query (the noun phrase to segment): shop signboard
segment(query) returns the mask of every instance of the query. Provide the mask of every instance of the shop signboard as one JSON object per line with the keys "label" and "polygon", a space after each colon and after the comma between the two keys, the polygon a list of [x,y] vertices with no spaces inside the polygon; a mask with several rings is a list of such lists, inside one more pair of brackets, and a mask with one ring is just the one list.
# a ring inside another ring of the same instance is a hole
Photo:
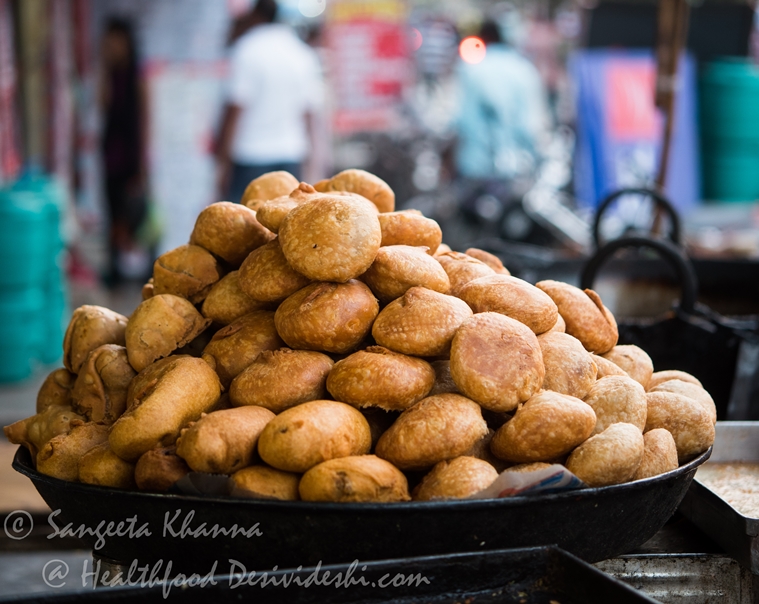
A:
{"label": "shop signboard", "polygon": [[403,0],[333,0],[328,4],[325,21],[326,42],[329,53],[329,79],[331,87],[334,129],[339,135],[361,131],[387,131],[399,126],[399,115],[404,92],[411,80],[411,66],[407,30],[408,7]]}

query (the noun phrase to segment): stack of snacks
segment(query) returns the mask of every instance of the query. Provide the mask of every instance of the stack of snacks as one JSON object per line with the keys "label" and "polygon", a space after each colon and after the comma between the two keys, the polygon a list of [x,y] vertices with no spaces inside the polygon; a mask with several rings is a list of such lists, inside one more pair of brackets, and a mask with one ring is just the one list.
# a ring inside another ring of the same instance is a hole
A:
{"label": "stack of snacks", "polygon": [[638,347],[617,345],[617,323],[595,292],[550,280],[532,285],[511,275],[496,257],[481,250],[452,251],[444,245],[438,224],[413,210],[394,212],[394,193],[382,180],[361,170],[348,170],[312,187],[277,172],[253,180],[240,205],[220,201],[200,213],[189,243],[158,257],[141,303],[128,319],[101,307],[85,306],[75,311],[64,342],[64,365],[49,376],[38,394],[37,415],[4,428],[9,441],[28,447],[40,472],[64,479],[113,487],[165,491],[190,471],[228,475],[231,495],[315,501],[385,502],[468,497],[489,486],[501,472],[521,472],[561,463],[591,487],[617,484],[669,472],[711,446],[716,418],[713,400],[694,377],[677,371],[655,372],[650,357]]}

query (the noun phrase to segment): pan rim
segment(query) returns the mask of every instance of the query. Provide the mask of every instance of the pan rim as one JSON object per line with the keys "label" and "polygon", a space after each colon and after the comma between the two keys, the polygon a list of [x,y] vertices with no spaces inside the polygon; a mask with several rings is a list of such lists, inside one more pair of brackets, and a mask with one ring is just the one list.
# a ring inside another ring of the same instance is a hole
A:
{"label": "pan rim", "polygon": [[581,498],[602,497],[622,492],[646,490],[654,484],[668,482],[695,470],[709,459],[713,449],[713,445],[693,459],[673,470],[653,477],[605,487],[590,487],[555,493],[500,498],[397,502],[388,503],[366,502],[321,502],[287,501],[238,497],[230,495],[220,496],[167,493],[157,493],[135,490],[127,490],[69,481],[45,475],[30,466],[26,459],[31,459],[30,452],[20,445],[14,456],[12,468],[31,479],[34,484],[44,483],[59,491],[63,489],[110,497],[123,496],[140,500],[185,503],[197,503],[221,505],[244,505],[252,509],[275,509],[285,511],[327,512],[340,510],[359,512],[382,511],[390,510],[394,512],[441,511],[464,509],[472,510],[499,507],[505,508],[521,506],[537,500],[544,502]]}

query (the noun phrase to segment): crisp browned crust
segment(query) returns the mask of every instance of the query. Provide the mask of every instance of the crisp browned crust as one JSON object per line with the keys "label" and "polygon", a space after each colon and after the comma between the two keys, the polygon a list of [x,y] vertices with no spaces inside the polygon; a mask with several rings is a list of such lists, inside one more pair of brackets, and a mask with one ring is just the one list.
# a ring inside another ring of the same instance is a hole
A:
{"label": "crisp browned crust", "polygon": [[127,318],[120,314],[100,306],[85,305],[74,310],[64,337],[63,350],[63,362],[65,367],[74,374],[78,373],[88,354],[94,349],[104,344],[111,344],[124,345],[127,322]]}
{"label": "crisp browned crust", "polygon": [[537,335],[549,330],[556,324],[558,316],[557,306],[548,295],[534,286],[518,278],[502,274],[495,274],[475,279],[467,283],[459,289],[458,296],[471,307],[474,313],[491,312],[498,312],[524,323]]}
{"label": "crisp browned crust", "polygon": [[334,364],[330,357],[319,352],[281,348],[277,350],[261,352],[249,366],[245,369],[232,381],[229,392],[230,400],[235,406],[250,405],[257,405],[278,413],[296,405],[313,400],[324,399],[327,393],[326,386],[327,377]]}
{"label": "crisp browned crust", "polygon": [[224,272],[215,257],[207,250],[197,245],[188,245],[178,247],[165,253],[155,261],[153,272],[153,295],[166,294],[173,294],[187,299],[194,304],[198,304],[204,300],[213,285],[223,276]]}
{"label": "crisp browned crust", "polygon": [[548,331],[538,337],[545,368],[545,376],[542,388],[583,399],[596,382],[597,366],[591,356],[577,339],[565,333],[554,331]]}
{"label": "crisp browned crust", "polygon": [[388,462],[373,455],[361,455],[333,459],[320,463],[306,472],[300,481],[299,490],[301,499],[305,501],[363,502],[397,502],[410,500],[407,480],[403,473]]}
{"label": "crisp browned crust", "polygon": [[567,468],[589,486],[598,487],[624,483],[632,479],[642,460],[644,451],[644,439],[639,427],[626,423],[615,423],[578,446],[569,457],[566,464]]}
{"label": "crisp browned crust", "polygon": [[275,314],[275,322],[278,333],[289,347],[296,349],[318,350],[339,353],[345,353],[354,350],[369,333],[379,310],[378,302],[369,288],[359,281],[352,280],[347,283],[312,283],[289,297],[280,305]]}
{"label": "crisp browned crust", "polygon": [[417,210],[404,210],[395,212],[380,213],[378,217],[380,223],[382,235],[381,246],[404,245],[428,248],[427,254],[434,255],[442,241],[442,230],[436,221],[425,217]]}
{"label": "crisp browned crust", "polygon": [[279,229],[279,241],[287,262],[299,273],[315,281],[330,281],[344,283],[364,273],[371,265],[375,258],[381,242],[381,231],[375,206],[359,196],[330,196],[324,195],[299,205],[288,213]]}
{"label": "crisp browned crust", "polygon": [[373,346],[357,352],[337,362],[330,372],[326,383],[328,391],[337,400],[359,407],[377,407],[387,410],[403,410],[418,402],[428,394],[434,384],[435,372],[427,362],[421,359],[394,352],[380,346]]}
{"label": "crisp browned crust", "polygon": [[185,460],[191,469],[197,472],[224,474],[231,474],[251,464],[257,458],[256,449],[258,439],[264,428],[275,416],[270,410],[256,406],[246,406],[240,408],[221,410],[202,415],[200,419],[183,428],[176,443],[176,454]]}
{"label": "crisp browned crust", "polygon": [[259,439],[258,447],[259,453],[264,462],[278,469],[291,472],[304,472],[325,460],[368,453],[371,445],[371,435],[369,426],[363,415],[356,409],[344,403],[325,400],[318,400],[302,404],[284,411],[271,420],[264,429]]}
{"label": "crisp browned crust", "polygon": [[251,181],[247,186],[240,200],[241,204],[255,211],[259,209],[264,202],[285,195],[287,195],[297,187],[299,183],[295,177],[286,171],[273,171],[265,174]]}
{"label": "crisp browned crust", "polygon": [[589,289],[583,290],[565,283],[549,280],[536,283],[537,287],[549,295],[557,305],[558,309],[566,324],[566,332],[580,340],[587,351],[603,355],[616,345],[618,338],[618,332],[616,322],[613,316],[603,305],[596,292]]}
{"label": "crisp browned crust", "polygon": [[317,191],[322,192],[344,191],[357,194],[369,200],[375,205],[379,212],[392,212],[395,207],[395,194],[387,183],[375,175],[360,169],[347,169],[337,174],[330,179],[317,182],[314,186]]}
{"label": "crisp browned crust", "polygon": [[450,280],[440,264],[426,252],[426,248],[421,248],[404,245],[394,245],[379,248],[374,261],[362,278],[381,302],[389,302],[403,296],[411,287],[420,286],[444,294],[448,293],[450,289]]}
{"label": "crisp browned crust", "polygon": [[454,394],[441,394],[428,397],[403,412],[395,422],[382,436],[377,444],[375,452],[380,457],[389,461],[402,470],[423,470],[431,467],[440,461],[451,459],[464,454],[479,440],[487,434],[488,429],[480,408],[475,402],[462,396]]}
{"label": "crisp browned crust", "polygon": [[498,457],[505,460],[520,463],[526,463],[538,461],[551,461],[570,452],[590,436],[596,423],[596,417],[592,408],[577,398],[548,391],[544,391],[535,395],[519,408],[513,418],[498,429],[491,443],[491,451]]}
{"label": "crisp browned crust", "polygon": [[229,202],[218,202],[207,207],[198,215],[189,243],[200,246],[229,263],[233,267],[239,266],[249,253],[272,239],[274,235],[257,220],[256,212],[243,205]]}
{"label": "crisp browned crust", "polygon": [[239,285],[241,290],[252,299],[257,301],[278,303],[309,284],[311,280],[297,272],[290,266],[282,252],[279,241],[275,239],[251,253],[242,264],[239,271]]}
{"label": "crisp browned crust", "polygon": [[540,346],[534,333],[522,323],[498,313],[488,312],[475,315],[463,322],[453,340],[451,350],[451,374],[460,391],[487,409],[494,411],[510,411],[539,391],[543,383],[545,372]]}
{"label": "crisp browned crust", "polygon": [[434,356],[447,355],[450,351],[451,342],[459,326],[473,314],[468,305],[460,299],[422,287],[412,287],[407,290],[404,295],[388,304],[379,314],[372,328],[372,335],[378,344],[401,353],[418,356]]}
{"label": "crisp browned crust", "polygon": [[421,501],[436,499],[459,499],[468,497],[490,486],[498,476],[496,469],[488,462],[471,456],[461,456],[450,460],[438,462],[413,491],[413,499]]}

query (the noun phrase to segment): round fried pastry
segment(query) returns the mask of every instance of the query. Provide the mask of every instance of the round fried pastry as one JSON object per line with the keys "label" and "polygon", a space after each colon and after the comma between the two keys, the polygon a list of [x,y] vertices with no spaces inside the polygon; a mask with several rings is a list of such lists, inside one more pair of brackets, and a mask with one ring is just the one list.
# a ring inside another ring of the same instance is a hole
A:
{"label": "round fried pastry", "polygon": [[141,292],[141,299],[144,301],[151,297],[155,294],[153,280],[152,276],[148,282],[143,285]]}
{"label": "round fried pastry", "polygon": [[609,351],[617,344],[618,334],[616,322],[612,314],[608,311],[595,291],[589,289],[583,290],[568,284],[551,280],[536,282],[536,286],[550,296],[556,304],[566,324],[566,332],[580,340],[587,351],[601,355]]}
{"label": "round fried pastry", "polygon": [[472,311],[466,303],[458,298],[421,287],[411,287],[399,298],[389,303],[378,315],[372,327],[372,335],[377,343],[397,352],[417,356],[438,356],[448,354],[455,332],[465,320],[472,316]]}
{"label": "round fried pastry", "polygon": [[641,462],[644,452],[644,438],[638,427],[627,423],[615,423],[578,446],[569,457],[566,464],[566,468],[591,487],[598,487],[624,483],[632,480]]}
{"label": "round fried pastry", "polygon": [[394,352],[380,346],[371,346],[337,362],[331,370],[327,379],[327,389],[335,399],[358,407],[377,407],[387,410],[404,410],[424,398],[434,385],[435,373],[430,364],[421,359]]}
{"label": "round fried pastry", "polygon": [[596,421],[595,413],[591,407],[577,398],[549,391],[542,391],[532,397],[518,409],[513,418],[497,430],[491,442],[491,450],[497,457],[511,462],[524,463],[539,461],[551,461],[570,452],[592,434]]}
{"label": "round fried pastry", "polygon": [[381,231],[375,208],[369,201],[357,196],[329,196],[325,195],[305,202],[290,211],[283,221],[279,231],[279,239],[282,251],[289,265],[299,273],[314,281],[329,281],[343,283],[364,273],[374,261],[381,243]]}
{"label": "round fried pastry", "polygon": [[269,350],[276,350],[284,345],[277,332],[274,321],[274,312],[270,311],[258,310],[245,315],[217,332],[203,351],[202,358],[211,365],[219,376],[223,386],[227,388],[233,379],[244,369],[251,364],[262,351]]}
{"label": "round fried pastry", "polygon": [[239,203],[256,212],[266,201],[287,195],[299,185],[299,181],[292,175],[285,171],[274,171],[262,175],[251,181],[247,186]]}
{"label": "round fried pastry", "polygon": [[190,237],[190,244],[199,246],[219,257],[234,267],[238,267],[247,256],[254,250],[272,239],[274,235],[257,220],[256,213],[244,205],[223,201],[208,206],[200,212]]}
{"label": "round fried pastry", "polygon": [[252,299],[263,302],[280,302],[309,284],[311,280],[294,270],[288,263],[281,249],[279,241],[275,239],[251,253],[242,264],[239,273],[239,284],[242,291]]}
{"label": "round fried pastry", "polygon": [[95,349],[89,354],[79,373],[72,391],[72,398],[75,409],[89,420],[111,424],[126,410],[127,388],[137,373],[129,363],[126,347],[106,344]]}
{"label": "round fried pastry", "polygon": [[129,361],[133,368],[139,372],[158,359],[168,356],[175,350],[192,341],[211,324],[210,319],[205,319],[187,299],[170,294],[160,294],[142,302],[132,314],[126,326],[125,335],[126,345]]}
{"label": "round fried pastry", "polygon": [[642,432],[646,426],[647,408],[646,393],[640,384],[627,375],[623,376],[609,376],[597,380],[583,400],[592,407],[596,414],[597,419],[593,434],[600,433],[612,424],[619,423],[626,423],[634,425]]}
{"label": "round fried pastry", "polygon": [[64,368],[58,368],[50,373],[44,381],[37,394],[36,403],[36,412],[39,413],[54,405],[59,406],[69,406],[71,403],[71,392],[77,376]]}
{"label": "round fried pastry", "polygon": [[237,471],[229,478],[232,485],[232,496],[276,499],[286,501],[296,501],[300,499],[298,489],[301,477],[297,474],[283,471],[263,465],[253,465]]}
{"label": "round fried pastry", "polygon": [[676,444],[679,463],[684,463],[706,450],[713,444],[715,435],[715,427],[710,415],[699,403],[688,397],[670,392],[651,392],[646,394],[647,402],[647,411],[646,432],[658,428],[664,428],[672,434]]}
{"label": "round fried pastry", "polygon": [[64,434],[70,431],[72,427],[83,423],[85,418],[77,413],[68,405],[50,405],[42,411],[32,416],[3,427],[4,434],[10,443],[25,446],[30,452],[32,457],[36,457],[45,444],[57,435]]}
{"label": "round fried pastry", "polygon": [[434,255],[442,241],[442,231],[437,222],[424,216],[417,210],[412,209],[394,212],[380,213],[378,217],[380,223],[382,235],[381,246],[404,245],[428,248],[427,254]]}
{"label": "round fried pastry", "polygon": [[637,346],[633,345],[617,345],[603,355],[604,358],[614,363],[624,370],[627,374],[646,388],[653,372],[653,363],[649,355],[643,350]]}
{"label": "round fried pastry", "polygon": [[468,255],[481,261],[494,270],[496,274],[511,275],[510,271],[505,267],[500,259],[493,254],[478,248],[468,248],[465,253]]}
{"label": "round fried pastry", "polygon": [[591,356],[577,339],[565,333],[552,331],[548,331],[538,337],[545,368],[545,375],[542,388],[583,399],[596,382],[597,368]]}
{"label": "round fried pastry", "polygon": [[223,271],[218,262],[210,252],[197,245],[186,244],[164,253],[155,261],[153,271],[153,295],[172,294],[185,298],[194,304],[202,302],[210,291],[212,287],[223,275]]}
{"label": "round fried pastry", "polygon": [[687,382],[679,379],[673,379],[661,383],[647,391],[652,392],[670,392],[682,395],[693,399],[706,410],[713,422],[716,423],[717,419],[717,413],[715,404],[710,394],[702,387],[691,382]]}
{"label": "round fried pastry", "polygon": [[128,393],[128,408],[112,426],[109,439],[112,450],[125,461],[137,461],[141,455],[154,448],[171,445],[175,442],[181,430],[188,422],[199,419],[202,413],[210,411],[216,404],[220,396],[221,386],[218,376],[204,360],[186,356],[176,356],[159,362],[156,368],[147,367],[144,374],[135,377]]}
{"label": "round fried pastry", "polygon": [[371,433],[367,421],[359,411],[351,406],[340,402],[325,400],[309,401],[286,410],[270,421],[264,429],[259,439],[258,446],[259,453],[264,462],[278,469],[291,472],[304,472],[324,461],[335,458],[356,455],[363,455],[369,452],[371,444]]}
{"label": "round fried pastry", "polygon": [[439,262],[426,253],[425,248],[419,248],[403,245],[395,245],[379,248],[375,260],[361,279],[369,286],[381,302],[389,302],[402,296],[411,287],[420,286],[446,295],[450,289],[450,282],[446,273]]}
{"label": "round fried pastry", "polygon": [[407,480],[403,473],[388,462],[373,455],[362,455],[333,459],[320,463],[306,472],[300,481],[299,490],[301,499],[305,501],[361,502],[398,502],[410,500]]}
{"label": "round fried pastry", "polygon": [[654,372],[649,380],[647,389],[650,390],[664,382],[675,379],[694,384],[700,387],[704,387],[702,384],[697,378],[686,372],[678,370],[664,370],[662,371]]}
{"label": "round fried pastry", "polygon": [[108,441],[109,426],[93,422],[86,422],[72,426],[70,431],[59,434],[48,441],[40,450],[36,457],[36,470],[43,474],[64,480],[77,482],[79,478],[79,461],[82,456],[96,446]]}
{"label": "round fried pastry", "polygon": [[83,483],[121,489],[132,489],[136,488],[135,475],[135,464],[123,460],[114,453],[107,442],[103,442],[83,454],[79,460],[78,467],[79,481]]}
{"label": "round fried pastry", "polygon": [[449,278],[450,282],[450,295],[458,296],[463,286],[474,279],[495,274],[494,270],[483,262],[471,256],[458,252],[449,251],[445,252],[438,252],[434,257],[440,262]]}
{"label": "round fried pastry", "polygon": [[665,429],[657,428],[643,434],[644,442],[644,453],[640,464],[634,475],[632,480],[637,480],[652,477],[677,469],[678,465],[677,447],[671,433]]}
{"label": "round fried pastry", "polygon": [[556,324],[558,313],[556,305],[547,294],[525,281],[508,275],[496,274],[478,278],[468,282],[459,289],[458,296],[470,306],[474,313],[491,312],[498,312],[527,325],[534,333],[539,334],[546,332]]}
{"label": "round fried pastry", "polygon": [[231,474],[251,464],[256,456],[256,446],[261,433],[268,422],[276,416],[270,410],[256,406],[247,406],[238,408],[216,411],[202,415],[200,419],[183,428],[176,443],[176,454],[184,459],[193,471],[221,474]]}
{"label": "round fried pastry", "polygon": [[236,406],[256,405],[278,413],[301,403],[325,398],[327,377],[334,364],[331,358],[324,354],[312,351],[281,348],[273,351],[263,351],[232,381],[229,392],[231,403]]}
{"label": "round fried pastry", "polygon": [[360,169],[347,169],[337,174],[330,179],[317,182],[314,186],[317,191],[322,192],[343,191],[357,194],[371,201],[376,207],[379,212],[392,212],[395,207],[395,195],[387,183],[375,175]]}
{"label": "round fried pastry", "polygon": [[403,470],[423,470],[432,466],[439,462],[463,455],[479,440],[487,434],[488,429],[480,408],[474,401],[456,394],[441,394],[426,398],[404,411],[395,422],[382,436],[377,444],[375,451],[377,455]]}
{"label": "round fried pastry", "polygon": [[261,224],[274,233],[278,233],[280,227],[287,214],[293,209],[304,202],[322,195],[315,190],[311,185],[301,182],[290,194],[270,200],[263,204],[257,211],[257,218]]}
{"label": "round fried pastry", "polygon": [[183,459],[177,455],[175,446],[152,449],[144,453],[136,463],[134,475],[136,484],[139,490],[158,492],[166,492],[179,480],[191,471],[189,467]]}
{"label": "round fried pastry", "polygon": [[127,317],[103,307],[90,305],[84,305],[74,310],[65,334],[63,345],[63,361],[65,368],[74,373],[78,373],[88,354],[97,347],[107,344],[125,345],[125,337],[127,322]]}
{"label": "round fried pastry", "polygon": [[470,496],[490,486],[498,476],[496,469],[486,461],[468,456],[461,456],[450,460],[438,462],[413,491],[413,500],[424,501],[436,499],[462,499]]}
{"label": "round fried pastry", "polygon": [[271,310],[273,305],[255,300],[242,291],[239,280],[239,271],[235,270],[227,274],[213,286],[203,303],[202,308],[203,316],[221,325],[227,325],[249,313],[258,310]]}
{"label": "round fried pastry", "polygon": [[368,334],[379,311],[379,304],[371,291],[363,282],[352,280],[344,284],[332,283],[313,283],[293,294],[280,304],[275,315],[275,323],[278,333],[288,346],[294,349],[320,350],[341,354],[353,350]]}
{"label": "round fried pastry", "polygon": [[501,314],[492,312],[483,312],[475,315],[463,322],[453,338],[451,349],[451,373],[456,384],[461,392],[487,409],[494,411],[510,411],[539,391],[546,376],[540,346],[534,333],[524,324]]}

